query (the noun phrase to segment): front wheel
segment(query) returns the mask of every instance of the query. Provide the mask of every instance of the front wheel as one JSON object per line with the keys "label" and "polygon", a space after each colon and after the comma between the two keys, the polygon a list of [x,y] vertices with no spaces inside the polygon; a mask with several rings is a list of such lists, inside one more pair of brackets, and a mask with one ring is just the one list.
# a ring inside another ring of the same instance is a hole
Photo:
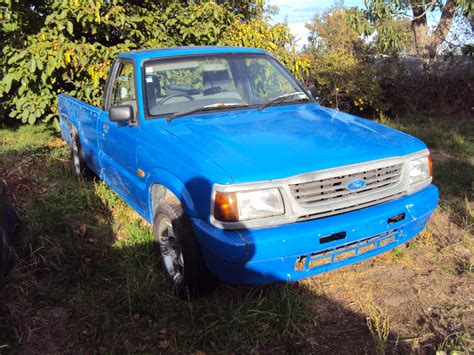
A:
{"label": "front wheel", "polygon": [[181,298],[200,296],[208,292],[214,288],[215,284],[215,280],[208,270],[203,259],[200,247],[194,236],[193,230],[189,218],[184,212],[182,208],[179,204],[164,202],[157,207],[153,222],[154,250],[169,281],[175,294]]}

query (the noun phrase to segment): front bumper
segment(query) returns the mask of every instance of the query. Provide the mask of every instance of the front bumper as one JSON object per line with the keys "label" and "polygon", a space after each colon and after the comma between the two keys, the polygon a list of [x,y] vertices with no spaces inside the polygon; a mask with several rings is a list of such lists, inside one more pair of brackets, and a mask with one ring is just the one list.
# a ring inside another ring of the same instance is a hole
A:
{"label": "front bumper", "polygon": [[[267,228],[240,230],[226,230],[215,227],[197,218],[192,219],[194,229],[201,246],[206,263],[211,272],[224,282],[235,284],[254,284],[271,282],[294,281],[358,262],[382,253],[408,241],[422,230],[436,207],[438,200],[438,189],[432,184],[415,194],[363,209],[329,217]],[[388,219],[405,214],[404,220],[389,223]],[[327,236],[336,235],[340,238],[345,234],[344,239],[329,241]]]}

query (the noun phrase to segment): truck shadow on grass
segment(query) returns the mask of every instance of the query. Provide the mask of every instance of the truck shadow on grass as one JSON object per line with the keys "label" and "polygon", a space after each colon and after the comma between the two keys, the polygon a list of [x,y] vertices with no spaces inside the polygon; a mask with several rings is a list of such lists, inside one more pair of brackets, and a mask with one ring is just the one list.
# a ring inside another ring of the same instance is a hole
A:
{"label": "truck shadow on grass", "polygon": [[182,301],[173,296],[152,252],[151,230],[121,199],[100,181],[76,181],[70,173],[67,147],[32,149],[0,154],[0,172],[10,185],[10,192],[24,222],[23,232],[18,244],[16,264],[0,294],[0,346],[8,351],[32,353],[81,352],[252,352],[294,352],[311,351],[323,353],[372,353],[384,349],[402,352],[410,351],[396,340],[398,335],[391,333],[387,344],[369,331],[365,316],[300,283],[245,287],[233,287],[221,284],[211,295],[195,300]]}

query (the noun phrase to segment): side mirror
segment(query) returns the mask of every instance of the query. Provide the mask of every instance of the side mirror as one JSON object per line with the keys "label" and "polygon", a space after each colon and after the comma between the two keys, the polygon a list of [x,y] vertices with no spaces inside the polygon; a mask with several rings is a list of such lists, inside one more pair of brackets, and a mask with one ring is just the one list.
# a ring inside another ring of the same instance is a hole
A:
{"label": "side mirror", "polygon": [[109,120],[113,122],[125,123],[133,120],[134,116],[133,107],[130,105],[121,105],[119,106],[113,106],[110,108],[109,115]]}

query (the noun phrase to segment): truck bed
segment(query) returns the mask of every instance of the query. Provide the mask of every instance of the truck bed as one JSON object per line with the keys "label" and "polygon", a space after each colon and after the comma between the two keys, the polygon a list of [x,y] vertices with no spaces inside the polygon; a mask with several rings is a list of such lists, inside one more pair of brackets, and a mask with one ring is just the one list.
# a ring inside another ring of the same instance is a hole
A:
{"label": "truck bed", "polygon": [[59,97],[58,103],[60,122],[59,120],[62,138],[70,145],[71,134],[74,132],[79,135],[84,157],[90,167],[95,173],[100,174],[99,153],[99,145],[98,128],[99,118],[102,110],[70,96],[62,93]]}

